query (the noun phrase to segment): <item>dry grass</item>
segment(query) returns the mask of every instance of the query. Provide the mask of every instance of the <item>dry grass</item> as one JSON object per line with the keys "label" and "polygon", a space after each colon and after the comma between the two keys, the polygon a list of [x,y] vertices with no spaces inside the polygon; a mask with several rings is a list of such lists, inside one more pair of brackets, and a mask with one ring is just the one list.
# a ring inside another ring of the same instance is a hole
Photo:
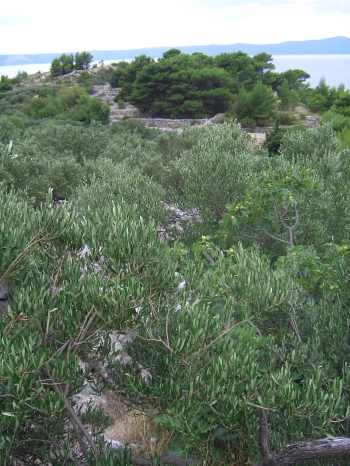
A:
{"label": "dry grass", "polygon": [[171,434],[164,430],[159,429],[155,424],[151,416],[140,410],[127,405],[121,396],[111,391],[105,393],[105,397],[107,401],[107,405],[103,408],[106,414],[111,418],[113,423],[104,433],[105,437],[109,440],[115,440],[129,446],[134,453],[140,455],[142,454],[148,456],[162,454],[167,448],[171,438]]}

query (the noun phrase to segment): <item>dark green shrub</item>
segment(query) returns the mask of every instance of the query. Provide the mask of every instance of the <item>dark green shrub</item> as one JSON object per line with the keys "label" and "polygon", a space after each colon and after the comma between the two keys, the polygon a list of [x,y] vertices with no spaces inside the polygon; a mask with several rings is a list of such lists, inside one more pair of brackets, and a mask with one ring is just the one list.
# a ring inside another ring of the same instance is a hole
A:
{"label": "dark green shrub", "polygon": [[267,132],[266,139],[264,145],[268,151],[270,155],[270,156],[279,154],[282,141],[284,134],[284,130],[280,128],[278,124],[276,125],[275,125],[272,131],[268,133]]}
{"label": "dark green shrub", "polygon": [[0,93],[1,93],[12,90],[12,84],[10,79],[6,76],[3,76],[3,74],[0,78]]}
{"label": "dark green shrub", "polygon": [[235,115],[244,126],[252,126],[247,123],[247,119],[255,123],[254,126],[262,126],[268,124],[272,121],[276,106],[276,99],[271,89],[267,86],[259,82],[250,92],[245,89],[241,89],[237,97],[234,102],[233,109]]}
{"label": "dark green shrub", "polygon": [[71,54],[62,54],[57,58],[53,60],[51,64],[51,68],[50,72],[52,77],[56,77],[64,75],[70,73],[74,70],[88,70],[93,60],[93,56],[88,52],[76,52],[75,55]]}
{"label": "dark green shrub", "polygon": [[296,119],[293,113],[289,112],[279,112],[278,114],[277,112],[276,119],[277,123],[281,125],[292,125],[296,123]]}

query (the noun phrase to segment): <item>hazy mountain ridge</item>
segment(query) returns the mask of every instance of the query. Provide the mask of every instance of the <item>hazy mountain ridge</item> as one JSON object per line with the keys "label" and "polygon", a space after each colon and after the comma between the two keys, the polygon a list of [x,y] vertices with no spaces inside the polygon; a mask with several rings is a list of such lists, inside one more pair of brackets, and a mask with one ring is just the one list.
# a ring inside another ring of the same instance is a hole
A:
{"label": "hazy mountain ridge", "polygon": [[[201,45],[176,47],[186,53],[201,52],[212,55],[240,50],[249,54],[257,54],[262,52],[266,52],[273,55],[304,54],[350,54],[350,38],[344,37],[335,37],[326,39],[302,41],[293,41],[276,44],[252,44],[240,43],[224,45]],[[116,60],[131,59],[140,54],[146,54],[152,57],[156,58],[162,55],[170,47],[156,47],[152,48],[145,48],[124,50],[96,51],[91,51],[96,60]],[[58,53],[47,53],[43,54],[34,54],[0,55],[0,66],[35,64],[49,63],[61,54]]]}

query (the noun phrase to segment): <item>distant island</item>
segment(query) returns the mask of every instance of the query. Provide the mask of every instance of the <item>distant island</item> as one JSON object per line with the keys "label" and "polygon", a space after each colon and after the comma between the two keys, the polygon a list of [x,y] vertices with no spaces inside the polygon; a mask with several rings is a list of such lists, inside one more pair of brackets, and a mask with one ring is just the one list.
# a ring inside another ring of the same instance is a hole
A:
{"label": "distant island", "polygon": [[[304,55],[311,54],[315,55],[328,54],[350,54],[350,38],[344,37],[336,37],[317,40],[299,41],[293,41],[274,44],[253,44],[239,43],[228,45],[201,45],[176,47],[180,50],[186,53],[202,52],[208,55],[215,55],[227,52],[241,51],[253,55],[265,52],[274,55]],[[158,58],[170,47],[155,47],[153,48],[146,48],[123,50],[97,51],[91,51],[96,60],[119,60],[132,59],[141,54],[145,54],[153,58]],[[0,55],[0,66],[5,66],[49,63],[60,55],[59,53],[40,54],[6,55]]]}

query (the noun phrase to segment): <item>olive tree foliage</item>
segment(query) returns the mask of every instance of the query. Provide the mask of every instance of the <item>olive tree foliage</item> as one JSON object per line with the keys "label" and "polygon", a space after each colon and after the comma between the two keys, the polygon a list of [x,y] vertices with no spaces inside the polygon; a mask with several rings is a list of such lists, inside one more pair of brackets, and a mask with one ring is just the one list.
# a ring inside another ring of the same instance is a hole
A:
{"label": "olive tree foliage", "polygon": [[[249,137],[234,123],[189,130],[180,135],[161,134],[125,123],[111,127],[55,120],[39,123],[18,130],[14,121],[5,128],[0,147],[0,283],[8,288],[7,311],[0,315],[0,433],[0,466],[8,466],[19,460],[26,464],[37,460],[59,466],[76,462],[70,447],[77,437],[67,429],[67,409],[56,387],[63,387],[68,402],[81,388],[85,377],[78,362],[91,358],[99,361],[108,359],[109,383],[98,388],[122,391],[133,403],[152,405],[155,423],[173,439],[173,446],[203,462],[242,465],[260,460],[259,430],[261,409],[266,413],[272,451],[299,440],[349,434],[348,417],[350,298],[348,279],[350,271],[349,205],[350,151],[341,150],[331,129],[326,126],[310,131],[294,130],[283,134],[279,152],[272,157],[254,147]],[[199,208],[203,237],[194,229],[186,241],[159,241],[157,229],[168,222],[164,202],[171,194],[181,206]],[[101,342],[101,335],[133,329],[139,337],[126,348],[133,361],[128,366],[121,365]],[[101,459],[91,452],[90,464],[128,466],[131,457],[117,458],[102,447]],[[147,368],[151,376],[146,384],[140,376],[140,367]],[[55,196],[67,197],[66,203],[56,205]],[[69,90],[67,100],[79,98]]]}
{"label": "olive tree foliage", "polygon": [[316,159],[315,161],[329,157],[334,157],[339,149],[339,142],[333,130],[330,125],[326,125],[321,128],[304,129],[292,130],[287,132],[282,141],[280,151],[285,159],[296,161],[299,160]]}
{"label": "olive tree foliage", "polygon": [[[272,255],[279,255],[291,247],[298,245],[312,245],[319,246],[332,241],[341,242],[347,239],[347,228],[348,214],[347,199],[348,181],[346,180],[347,152],[340,152],[338,141],[330,127],[326,126],[319,129],[306,130],[295,130],[287,133],[283,136],[279,155],[272,157],[261,168],[254,183],[250,186],[240,200],[229,207],[223,221],[220,235],[223,242],[227,247],[237,241],[242,241],[246,244],[259,244]],[[338,180],[342,180],[341,187]]]}
{"label": "olive tree foliage", "polygon": [[[157,399],[165,407],[157,422],[185,440],[187,447],[197,451],[215,448],[216,444],[224,445],[230,458],[241,464],[259,457],[259,418],[262,408],[267,415],[271,448],[277,451],[291,441],[348,434],[347,416],[348,350],[349,293],[347,283],[350,261],[348,238],[349,221],[348,204],[348,172],[349,152],[339,152],[333,133],[327,127],[307,132],[288,134],[284,143],[284,152],[288,150],[287,138],[299,147],[295,151],[292,142],[289,154],[256,162],[251,156],[243,167],[253,178],[245,178],[241,165],[234,180],[246,180],[240,187],[240,195],[229,193],[237,201],[227,208],[217,234],[202,237],[183,257],[182,278],[186,284],[176,300],[172,300],[149,321],[145,316],[142,341],[132,348],[134,356],[144,366],[153,368],[153,380],[146,389],[137,381],[137,368],[128,367],[127,374],[121,375],[119,364],[115,368],[115,380],[124,385],[135,394],[141,392]],[[226,154],[234,154],[235,145],[228,128],[206,132],[183,160],[184,195],[201,206],[225,206],[226,198],[211,204],[210,194],[218,201],[212,175]],[[219,180],[227,193],[232,173],[223,171]],[[344,186],[335,188],[335,179],[340,179]],[[226,131],[225,141],[219,138],[220,131]],[[239,150],[246,154],[246,145],[241,145]],[[195,178],[202,170],[205,175]],[[209,188],[203,190],[207,179]]]}
{"label": "olive tree foliage", "polygon": [[0,144],[0,162],[2,169],[0,173],[0,179],[8,189],[14,189],[31,199],[35,204],[45,200],[48,191],[51,187],[55,196],[69,198],[76,187],[80,184],[89,182],[93,173],[93,168],[89,168],[89,161],[96,159],[101,153],[107,142],[107,135],[104,129],[99,126],[85,128],[80,125],[68,124],[44,124],[28,130],[22,136],[6,144]]}
{"label": "olive tree foliage", "polygon": [[2,124],[0,132],[0,158],[2,165],[0,179],[8,187],[27,194],[36,203],[44,200],[49,188],[53,189],[54,196],[70,199],[75,188],[82,184],[89,184],[98,167],[94,162],[101,158],[108,159],[114,164],[122,163],[133,169],[137,169],[163,186],[166,191],[164,199],[168,197],[168,193],[175,190],[177,185],[177,176],[172,167],[173,162],[181,157],[194,143],[197,137],[192,130],[182,135],[171,133],[161,133],[155,130],[149,130],[142,126],[124,122],[111,126],[103,125],[97,122],[88,124],[62,119],[39,120],[27,127],[24,121],[13,116],[2,119],[8,124]]}
{"label": "olive tree foliage", "polygon": [[[203,237],[183,258],[183,278],[187,285],[176,300],[171,301],[149,321],[145,317],[142,341],[131,349],[138,362],[154,369],[152,382],[146,390],[138,381],[136,368],[128,368],[125,379],[120,374],[120,365],[115,367],[115,378],[135,394],[141,392],[159,399],[165,410],[157,419],[158,423],[186,440],[187,447],[197,450],[215,449],[216,444],[224,445],[230,458],[242,464],[259,456],[259,414],[262,408],[267,413],[271,448],[276,451],[292,441],[349,433],[346,420],[348,413],[346,387],[348,382],[349,294],[346,282],[349,269],[348,216],[348,152],[339,152],[333,135],[327,127],[316,132],[289,134],[285,137],[297,141],[299,148],[294,157],[293,146],[290,154],[253,165],[254,182],[246,185],[241,199],[227,212],[218,238]],[[216,131],[206,134],[188,155],[189,163],[199,147],[206,147],[206,158],[196,159],[198,168],[206,165],[211,154],[207,140],[216,141],[210,148],[219,147]],[[203,177],[187,189],[202,193]],[[222,234],[236,233],[222,248]],[[345,186],[334,188],[335,178],[341,179]],[[341,220],[344,227],[342,235],[338,224]],[[228,147],[233,142],[227,138]]]}
{"label": "olive tree foliage", "polygon": [[[187,447],[198,451],[213,447],[217,442],[225,447],[228,454],[241,464],[258,456],[259,408],[267,410],[271,432],[271,447],[277,450],[290,441],[316,437],[326,433],[341,433],[346,425],[342,422],[347,413],[346,390],[347,376],[341,369],[345,365],[348,331],[341,323],[343,318],[348,319],[348,311],[345,316],[339,304],[334,305],[332,312],[335,321],[331,322],[329,311],[330,295],[315,303],[290,272],[290,268],[283,264],[271,271],[270,259],[255,249],[247,250],[239,246],[231,249],[228,255],[219,257],[213,266],[208,268],[199,262],[185,277],[188,281],[188,290],[153,317],[152,324],[145,322],[141,343],[132,348],[135,359],[143,365],[153,365],[152,382],[146,390],[137,380],[137,369],[127,368],[127,378],[120,377],[120,365],[115,366],[115,378],[135,394],[140,390],[152,397],[157,397],[164,407],[164,412],[156,419],[159,424],[185,439]],[[337,341],[324,330],[329,324],[337,336]]]}
{"label": "olive tree foliage", "polygon": [[[0,280],[7,283],[10,294],[8,312],[0,318],[1,349],[0,378],[7,383],[1,385],[0,409],[1,415],[0,442],[2,454],[0,464],[6,466],[13,463],[15,458],[26,461],[31,455],[44,461],[57,454],[59,464],[60,444],[63,440],[67,415],[62,399],[52,385],[66,386],[68,396],[77,392],[82,382],[82,374],[77,359],[90,348],[92,338],[96,339],[99,332],[122,329],[137,323],[138,315],[135,309],[140,305],[151,306],[150,300],[161,301],[167,292],[171,293],[174,288],[172,281],[175,275],[176,257],[157,239],[156,224],[161,209],[159,189],[141,175],[116,167],[113,176],[111,163],[101,161],[100,173],[89,189],[82,187],[75,192],[75,202],[55,207],[51,196],[35,209],[25,200],[1,188],[0,235],[1,260],[0,265]],[[143,185],[138,202],[135,197],[136,187]],[[79,341],[83,328],[86,341]],[[107,169],[111,178],[102,178]],[[83,327],[91,317],[89,327]]]}
{"label": "olive tree foliage", "polygon": [[91,178],[89,183],[83,184],[74,192],[73,201],[86,207],[98,210],[101,202],[106,205],[114,201],[121,202],[134,207],[138,209],[143,218],[148,221],[159,221],[164,220],[165,214],[162,205],[162,201],[165,196],[165,192],[158,184],[154,182],[148,177],[143,175],[140,170],[133,168],[126,164],[115,164],[110,160],[103,158],[95,162],[89,164],[88,168],[91,173]]}
{"label": "olive tree foliage", "polygon": [[182,180],[182,196],[186,204],[200,209],[205,217],[210,221],[216,222],[220,219],[227,205],[240,199],[249,183],[251,177],[254,177],[254,167],[256,160],[252,143],[248,135],[244,134],[237,124],[226,124],[199,131],[200,136],[190,151],[177,161],[176,166]]}
{"label": "olive tree foliage", "polygon": [[289,247],[304,243],[307,237],[310,244],[322,244],[322,242],[330,241],[331,237],[326,229],[326,225],[320,215],[320,210],[315,210],[321,199],[327,202],[322,193],[323,183],[312,169],[298,167],[283,160],[272,163],[260,173],[256,180],[256,184],[250,187],[240,201],[229,207],[221,228],[223,242],[228,246],[236,241],[243,241],[247,244],[259,244],[271,253],[281,253]]}

